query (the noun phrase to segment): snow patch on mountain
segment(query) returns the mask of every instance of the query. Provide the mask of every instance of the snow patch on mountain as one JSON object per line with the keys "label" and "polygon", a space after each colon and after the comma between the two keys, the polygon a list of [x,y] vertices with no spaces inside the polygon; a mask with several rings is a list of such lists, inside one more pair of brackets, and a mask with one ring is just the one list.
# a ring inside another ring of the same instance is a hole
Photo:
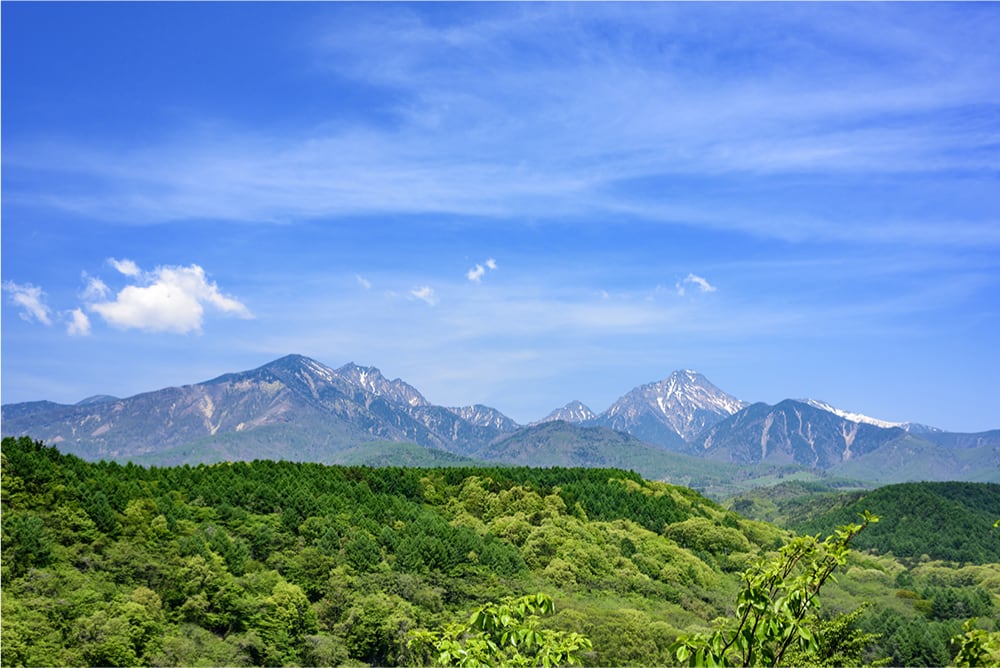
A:
{"label": "snow patch on mountain", "polygon": [[820,409],[852,422],[868,424],[883,428],[906,428],[909,423],[891,422],[871,417],[863,414],[846,411],[835,407],[826,402],[810,399],[805,399],[800,401],[814,408]]}

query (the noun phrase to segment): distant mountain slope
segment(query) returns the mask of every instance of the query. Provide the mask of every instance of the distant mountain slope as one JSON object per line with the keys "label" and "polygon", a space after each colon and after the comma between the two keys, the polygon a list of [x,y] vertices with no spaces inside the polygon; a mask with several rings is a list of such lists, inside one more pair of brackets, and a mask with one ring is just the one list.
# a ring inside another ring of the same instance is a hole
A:
{"label": "distant mountain slope", "polygon": [[666,459],[661,449],[641,441],[632,436],[601,427],[582,427],[561,421],[553,421],[521,429],[472,453],[482,460],[534,466],[578,466],[607,468],[644,469],[651,465],[659,464]]}
{"label": "distant mountain slope", "polygon": [[111,395],[105,395],[94,395],[77,402],[76,406],[80,406],[92,404],[105,403],[119,400],[119,398]]}
{"label": "distant mountain slope", "polygon": [[699,373],[690,370],[674,371],[664,380],[639,386],[620,398],[608,410],[584,424],[605,427],[628,433],[642,440],[676,450],[683,450],[686,443],[693,440],[706,429],[746,407],[747,403],[720,390]]}
{"label": "distant mountain slope", "polygon": [[786,464],[795,464],[824,469],[872,451],[885,444],[908,436],[901,428],[884,428],[851,420],[831,412],[799,401],[786,400],[774,406],[760,403],[751,406],[709,428],[692,446],[693,450],[709,458],[740,463],[754,463],[764,461]]}
{"label": "distant mountain slope", "polygon": [[[71,412],[74,408],[74,406],[43,400],[11,404],[7,404],[2,407],[2,415],[3,421],[22,419],[34,415],[52,415]],[[4,433],[6,436],[7,430],[5,427]]]}
{"label": "distant mountain slope", "polygon": [[918,558],[925,554],[931,558],[958,562],[989,563],[1000,562],[1000,537],[992,525],[1000,516],[1000,484],[957,482],[923,482],[889,485],[867,492],[859,492],[846,495],[847,502],[808,520],[789,527],[801,533],[811,534],[828,532],[839,525],[855,521],[859,513],[867,510],[880,516],[880,520],[855,539],[855,546],[861,549],[877,549],[882,552],[891,552],[898,557]]}
{"label": "distant mountain slope", "polygon": [[[3,434],[10,435],[28,434],[86,459],[127,459],[181,453],[192,461],[214,459],[221,450],[238,458],[278,455],[300,460],[307,451],[317,461],[330,461],[329,452],[374,440],[402,441],[455,452],[495,438],[501,431],[469,423],[446,408],[431,406],[416,390],[401,381],[387,381],[377,369],[348,365],[337,371],[308,358],[292,354],[250,371],[226,374],[206,382],[150,392],[119,400],[73,406],[40,403],[3,406]],[[273,439],[274,428],[254,439],[245,436],[259,428],[281,426],[283,443]],[[244,442],[240,448],[229,445],[238,434]]]}
{"label": "distant mountain slope", "polygon": [[464,466],[483,466],[483,462],[444,451],[408,443],[378,441],[361,444],[355,447],[341,450],[337,452],[332,463],[343,465],[385,466],[427,468]]}
{"label": "distant mountain slope", "polygon": [[836,479],[824,479],[807,481],[792,479],[767,487],[759,487],[744,491],[728,498],[725,505],[746,518],[772,523],[785,528],[801,525],[854,501],[872,486],[859,487],[857,483]]}
{"label": "distant mountain slope", "polygon": [[648,478],[695,488],[713,496],[720,496],[753,478],[774,473],[773,467],[745,467],[709,461],[643,442],[630,435],[600,427],[587,427],[560,421],[551,421],[523,428],[470,454],[480,460],[538,467],[574,467],[600,468],[609,467],[635,471]]}
{"label": "distant mountain slope", "polygon": [[[909,481],[938,481],[961,480],[975,482],[1000,482],[1000,444],[960,447],[953,443],[943,445],[927,440],[927,434],[909,434],[901,438],[892,440],[865,454],[833,466],[827,471],[832,475],[849,478],[858,478],[881,484]],[[977,442],[977,435],[959,435],[965,438],[955,440],[965,442]],[[990,442],[985,436],[982,441]]]}
{"label": "distant mountain slope", "polygon": [[920,438],[944,446],[952,448],[974,448],[995,446],[1000,446],[1000,429],[977,433],[961,433],[945,432],[938,430],[931,432],[920,432]]}

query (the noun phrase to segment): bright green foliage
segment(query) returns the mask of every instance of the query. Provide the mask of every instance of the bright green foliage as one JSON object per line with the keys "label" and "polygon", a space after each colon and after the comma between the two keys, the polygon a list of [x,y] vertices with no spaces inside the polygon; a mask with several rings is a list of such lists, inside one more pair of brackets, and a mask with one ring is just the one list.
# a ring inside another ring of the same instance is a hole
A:
{"label": "bright green foliage", "polygon": [[763,559],[743,574],[743,586],[738,596],[735,617],[720,620],[712,633],[681,636],[673,648],[678,661],[694,666],[738,666],[781,665],[789,652],[796,651],[806,658],[816,656],[820,653],[819,627],[814,612],[819,606],[818,594],[835,569],[846,564],[850,541],[871,523],[879,519],[866,511],[862,523],[843,526],[821,543],[817,537],[796,537],[772,559]]}
{"label": "bright green foliage", "polygon": [[699,517],[693,517],[681,522],[669,525],[664,529],[664,534],[682,546],[697,550],[726,553],[733,552],[746,552],[750,550],[750,544],[746,537],[736,529],[724,527],[705,518]]}
{"label": "bright green foliage", "polygon": [[[248,666],[253,665],[418,665],[433,662],[435,650],[408,643],[411,629],[468,628],[470,615],[489,601],[505,601],[542,589],[560,603],[557,614],[525,614],[536,634],[523,641],[574,638],[546,635],[556,631],[591,638],[593,649],[562,647],[586,666],[672,665],[677,658],[669,649],[679,635],[703,630],[719,615],[730,615],[747,565],[790,540],[788,533],[771,525],[747,520],[686,488],[644,480],[635,473],[613,469],[463,468],[424,469],[352,467],[268,461],[160,468],[84,461],[27,438],[2,440],[2,506],[2,665]],[[882,554],[851,554],[842,579],[823,588],[824,622],[806,618],[820,629],[818,655],[785,654],[785,663],[857,664],[888,656],[896,666],[945,665],[955,659],[948,643],[969,616],[979,616],[981,629],[996,630],[1000,590],[1000,563],[954,564],[925,559],[902,561]],[[873,607],[839,633],[836,625],[867,600]],[[857,638],[882,635],[857,661]],[[545,653],[521,644],[520,655],[544,664]],[[452,636],[461,645],[485,629]],[[550,662],[562,662],[556,650],[548,654]]]}
{"label": "bright green foliage", "polygon": [[310,606],[307,597],[298,586],[279,580],[274,586],[271,594],[262,601],[259,610],[253,619],[253,625],[268,649],[265,654],[265,665],[286,665],[298,663],[301,659],[300,653],[305,635],[317,632],[317,621],[315,612]]}
{"label": "bright green foliage", "polygon": [[430,659],[433,665],[478,668],[501,666],[560,666],[580,664],[579,653],[592,649],[591,641],[580,633],[540,629],[539,616],[551,614],[555,609],[551,598],[541,592],[498,603],[492,603],[479,607],[471,616],[466,624],[449,624],[441,632],[427,631],[411,632],[410,646],[417,654]]}
{"label": "bright green foliage", "polygon": [[954,664],[959,667],[1000,666],[1000,632],[991,632],[976,628],[976,619],[971,619],[963,624],[964,634],[953,639],[952,643],[958,647],[958,652],[954,660]]}
{"label": "bright green foliage", "polygon": [[872,604],[866,603],[850,613],[839,615],[832,619],[819,621],[817,637],[819,642],[818,652],[805,652],[795,649],[787,653],[785,663],[798,668],[822,668],[834,666],[852,667],[865,665],[872,666],[880,666],[891,665],[891,658],[885,658],[870,662],[865,662],[865,654],[882,634],[866,632],[858,627],[858,620]]}

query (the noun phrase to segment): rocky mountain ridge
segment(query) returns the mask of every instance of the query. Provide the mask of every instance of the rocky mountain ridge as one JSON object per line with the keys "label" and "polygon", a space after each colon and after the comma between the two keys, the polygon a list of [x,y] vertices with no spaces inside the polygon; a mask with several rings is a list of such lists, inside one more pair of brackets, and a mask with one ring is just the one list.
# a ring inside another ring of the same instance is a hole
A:
{"label": "rocky mountain ridge", "polygon": [[[750,404],[715,387],[701,374],[688,370],[677,371],[663,380],[635,387],[599,415],[576,400],[526,428],[489,406],[444,407],[431,404],[416,388],[399,379],[389,380],[377,368],[350,363],[335,369],[301,355],[289,355],[252,370],[226,374],[205,382],[159,390],[121,399],[103,396],[67,406],[43,401],[2,406],[2,434],[11,436],[30,435],[86,459],[150,460],[168,463],[263,458],[304,459],[333,463],[348,449],[355,453],[367,443],[412,443],[430,449],[479,460],[581,465],[650,467],[663,472],[668,453],[744,465],[766,463],[828,470],[846,463],[857,465],[892,443],[895,452],[916,445],[921,453],[946,449],[981,449],[987,458],[1000,449],[1000,431],[966,435],[936,431],[908,432],[906,427],[843,411],[822,402],[787,400],[776,405]],[[558,448],[561,456],[539,449]]]}

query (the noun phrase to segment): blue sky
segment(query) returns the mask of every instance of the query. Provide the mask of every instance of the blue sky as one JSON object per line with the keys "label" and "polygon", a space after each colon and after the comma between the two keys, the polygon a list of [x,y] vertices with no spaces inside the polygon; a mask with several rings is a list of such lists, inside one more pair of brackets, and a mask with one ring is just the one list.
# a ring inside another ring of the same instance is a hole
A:
{"label": "blue sky", "polygon": [[523,423],[577,398],[599,412],[631,388],[688,367],[749,402],[810,397],[888,420],[913,420],[964,432],[1000,427],[1000,51],[1000,4],[673,4],[21,3],[2,4],[2,401],[44,399],[71,403],[97,392],[125,396],[257,366],[287,353],[303,353],[335,367],[353,360],[412,383],[435,404],[490,404]]}

